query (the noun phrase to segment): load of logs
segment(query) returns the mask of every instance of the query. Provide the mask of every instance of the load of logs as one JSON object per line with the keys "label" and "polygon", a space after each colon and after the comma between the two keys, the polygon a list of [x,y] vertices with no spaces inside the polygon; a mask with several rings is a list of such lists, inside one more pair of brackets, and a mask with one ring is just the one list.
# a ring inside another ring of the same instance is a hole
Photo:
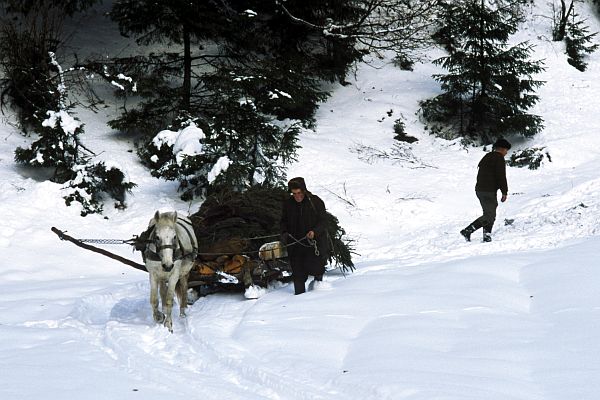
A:
{"label": "load of logs", "polygon": [[285,247],[278,240],[263,245],[257,254],[258,258],[245,254],[235,254],[231,253],[222,255],[214,256],[199,255],[190,274],[190,287],[204,286],[211,287],[213,291],[219,288],[223,289],[229,285],[233,290],[242,286],[246,288],[252,285],[265,287],[273,280],[287,282],[291,276],[291,270],[286,258]]}
{"label": "load of logs", "polygon": [[[203,282],[208,286],[237,285],[247,287],[254,284],[265,287],[272,281],[276,280],[286,282],[291,280],[291,269],[288,263],[286,248],[279,240],[279,236],[282,201],[289,195],[285,189],[255,187],[240,193],[230,190],[223,190],[207,198],[197,213],[190,216],[199,244],[199,255],[195,267],[190,275],[190,282]],[[334,216],[328,213],[328,231],[332,241],[331,262],[347,273],[355,267],[351,261],[352,241],[344,237],[345,233]]]}
{"label": "load of logs", "polygon": [[198,211],[190,216],[198,240],[199,254],[194,267],[190,274],[190,282],[194,285],[202,284],[223,289],[257,285],[265,287],[273,280],[287,281],[292,274],[284,251],[276,257],[266,257],[266,253],[261,252],[261,246],[268,245],[286,249],[279,241],[279,223],[282,201],[286,194],[283,190],[264,188],[253,188],[242,193],[229,190],[224,190],[207,198]]}

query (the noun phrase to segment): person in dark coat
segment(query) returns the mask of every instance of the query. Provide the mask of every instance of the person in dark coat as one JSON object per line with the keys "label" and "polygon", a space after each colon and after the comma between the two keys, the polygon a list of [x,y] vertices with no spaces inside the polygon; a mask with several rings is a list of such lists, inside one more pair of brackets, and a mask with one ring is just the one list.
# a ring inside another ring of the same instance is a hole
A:
{"label": "person in dark coat", "polygon": [[475,190],[483,211],[483,215],[459,232],[468,241],[470,241],[472,233],[483,227],[483,242],[492,242],[491,233],[496,217],[496,210],[498,205],[497,196],[497,191],[500,190],[502,194],[501,198],[501,202],[507,201],[508,189],[506,174],[505,157],[512,145],[505,139],[498,139],[494,145],[493,150],[485,155],[480,161],[478,165],[478,172]]}
{"label": "person in dark coat", "polygon": [[295,177],[288,182],[288,188],[291,194],[282,204],[282,215],[280,223],[282,241],[288,245],[288,256],[292,271],[292,276],[296,295],[306,292],[305,285],[309,275],[313,275],[316,282],[321,281],[324,274],[328,256],[327,249],[326,211],[324,202],[317,196],[307,190],[303,177]]}

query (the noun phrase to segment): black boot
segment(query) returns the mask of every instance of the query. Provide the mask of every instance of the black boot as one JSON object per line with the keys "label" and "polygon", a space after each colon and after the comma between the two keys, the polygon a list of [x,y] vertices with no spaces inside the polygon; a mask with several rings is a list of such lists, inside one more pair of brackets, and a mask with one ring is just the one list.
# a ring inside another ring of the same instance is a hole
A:
{"label": "black boot", "polygon": [[477,230],[476,226],[473,224],[471,224],[459,232],[464,237],[467,242],[470,242],[471,240],[471,234]]}
{"label": "black boot", "polygon": [[483,233],[483,242],[490,242],[492,241],[491,232],[491,228],[485,227],[484,226]]}
{"label": "black boot", "polygon": [[478,219],[474,221],[468,226],[459,232],[464,237],[466,241],[470,242],[471,240],[471,234],[473,233],[483,226],[483,223],[479,220],[481,219]]}
{"label": "black boot", "polygon": [[293,279],[295,295],[298,295],[306,292],[306,283],[308,276],[305,272],[301,270],[299,271],[293,271],[292,274],[292,279]]}

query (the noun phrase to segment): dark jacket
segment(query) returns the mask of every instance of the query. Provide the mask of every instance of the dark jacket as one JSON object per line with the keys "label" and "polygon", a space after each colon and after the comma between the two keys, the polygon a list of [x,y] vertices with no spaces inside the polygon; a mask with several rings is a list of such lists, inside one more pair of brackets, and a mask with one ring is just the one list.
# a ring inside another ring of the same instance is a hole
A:
{"label": "dark jacket", "polygon": [[475,190],[481,192],[496,192],[499,188],[504,195],[508,194],[508,188],[506,176],[506,169],[504,156],[495,150],[485,155],[478,164],[478,172]]}
{"label": "dark jacket", "polygon": [[[326,211],[324,203],[318,196],[314,195],[307,191],[302,202],[299,203],[291,196],[284,201],[282,207],[282,215],[280,223],[280,228],[282,236],[291,235],[298,240],[302,239],[311,230],[315,232],[315,238],[322,260],[328,258],[328,245],[326,221]],[[291,254],[303,248],[301,245],[292,245],[293,239],[289,238],[287,241],[290,246],[288,250]],[[306,239],[302,243],[307,244]],[[308,248],[311,252],[314,249]]]}

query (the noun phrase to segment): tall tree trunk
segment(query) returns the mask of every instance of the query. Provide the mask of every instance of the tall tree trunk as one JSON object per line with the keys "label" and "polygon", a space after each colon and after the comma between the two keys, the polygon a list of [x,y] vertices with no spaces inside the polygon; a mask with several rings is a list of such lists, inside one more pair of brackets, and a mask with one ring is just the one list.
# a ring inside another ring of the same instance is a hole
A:
{"label": "tall tree trunk", "polygon": [[561,0],[561,11],[559,16],[558,27],[555,33],[554,38],[555,41],[560,41],[564,39],[566,35],[566,28],[569,17],[573,11],[574,4],[572,0],[567,10],[565,0]]}
{"label": "tall tree trunk", "polygon": [[187,25],[184,25],[183,31],[184,53],[184,71],[182,92],[182,106],[185,110],[189,110],[191,97],[191,67],[192,59],[191,54],[190,37],[190,33]]}
{"label": "tall tree trunk", "polygon": [[259,137],[255,136],[253,146],[251,158],[251,165],[252,167],[250,169],[248,178],[251,186],[253,185],[254,181],[254,176],[257,169],[258,159],[259,146],[258,142],[258,138]]}

